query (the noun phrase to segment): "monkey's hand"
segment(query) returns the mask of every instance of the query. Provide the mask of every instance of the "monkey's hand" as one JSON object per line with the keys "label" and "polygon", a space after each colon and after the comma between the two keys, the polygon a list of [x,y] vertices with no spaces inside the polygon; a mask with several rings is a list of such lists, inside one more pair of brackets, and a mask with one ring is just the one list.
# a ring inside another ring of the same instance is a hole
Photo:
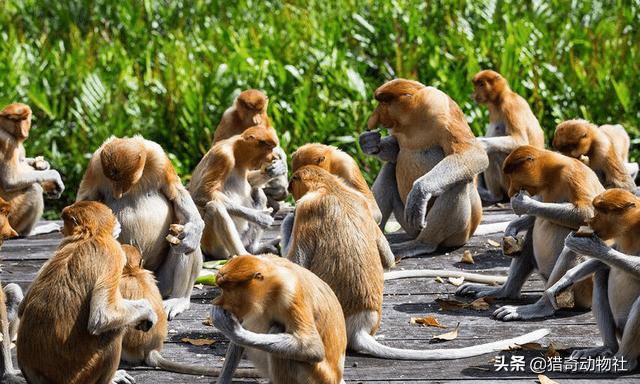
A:
{"label": "monkey's hand", "polygon": [[489,143],[486,139],[485,137],[477,137],[477,139],[480,144],[485,152],[489,153],[490,144]]}
{"label": "monkey's hand", "polygon": [[144,299],[133,301],[133,305],[137,307],[140,312],[139,320],[134,326],[135,329],[145,332],[149,331],[157,322],[157,314],[153,309],[149,301]]}
{"label": "monkey's hand", "polygon": [[377,130],[372,130],[370,131],[366,131],[362,133],[359,137],[359,143],[362,150],[365,154],[370,155],[375,155],[379,153],[381,149],[380,147],[381,139],[381,133]]}
{"label": "monkey's hand", "polygon": [[573,232],[565,238],[565,246],[571,250],[581,255],[588,256],[596,257],[599,255],[607,253],[611,248],[598,237],[594,235],[590,237],[579,237],[575,236],[575,232]]}
{"label": "monkey's hand", "polygon": [[54,170],[47,170],[42,172],[47,172],[47,176],[50,181],[55,184],[55,187],[50,188],[50,189],[47,193],[47,198],[57,199],[61,196],[65,188],[65,186],[58,171]]}
{"label": "monkey's hand", "polygon": [[135,379],[131,376],[124,370],[117,370],[114,375],[113,379],[112,380],[112,384],[135,384]]}
{"label": "monkey's hand", "polygon": [[287,166],[285,160],[281,159],[276,159],[271,162],[270,165],[265,168],[265,172],[269,178],[275,178],[279,176],[284,175],[287,173]]}
{"label": "monkey's hand", "polygon": [[521,191],[515,195],[511,200],[511,205],[513,210],[515,214],[520,215],[527,214],[534,205],[538,203],[537,201],[532,198],[525,191]]}
{"label": "monkey's hand", "polygon": [[260,210],[256,210],[256,214],[252,217],[252,221],[261,227],[266,228],[270,227],[273,223],[275,219],[271,216],[271,212],[274,210],[271,208],[266,208],[268,209]]}
{"label": "monkey's hand", "polygon": [[192,223],[186,223],[177,234],[171,234],[180,241],[175,244],[171,242],[173,249],[174,253],[182,254],[186,254],[191,253],[199,247],[202,234],[202,229]]}
{"label": "monkey's hand", "polygon": [[216,328],[226,336],[232,341],[236,342],[243,329],[243,327],[235,316],[221,307],[217,305],[213,305],[211,311],[211,317],[212,321]]}
{"label": "monkey's hand", "polygon": [[38,156],[34,158],[33,166],[35,170],[46,170],[50,169],[50,164],[46,161],[45,161],[43,156]]}
{"label": "monkey's hand", "polygon": [[421,229],[425,227],[426,223],[427,205],[432,196],[432,194],[423,188],[422,183],[418,182],[422,179],[417,179],[407,197],[405,211],[405,220],[410,227]]}

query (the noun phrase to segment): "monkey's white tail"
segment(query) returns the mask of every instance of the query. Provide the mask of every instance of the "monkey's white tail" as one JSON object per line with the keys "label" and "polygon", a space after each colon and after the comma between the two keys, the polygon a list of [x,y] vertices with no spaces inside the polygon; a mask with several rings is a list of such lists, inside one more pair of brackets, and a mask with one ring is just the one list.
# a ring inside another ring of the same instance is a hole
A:
{"label": "monkey's white tail", "polygon": [[430,278],[440,277],[444,278],[451,277],[464,277],[464,280],[470,282],[474,282],[486,284],[504,284],[506,281],[506,276],[491,275],[487,275],[450,270],[417,269],[419,270],[399,270],[387,272],[384,273],[384,281],[407,278],[431,277]]}
{"label": "monkey's white tail", "polygon": [[524,344],[535,341],[545,336],[549,333],[549,329],[540,329],[518,337],[494,342],[467,347],[454,349],[442,349],[420,350],[402,349],[385,346],[379,343],[365,329],[360,329],[354,333],[349,341],[349,346],[354,350],[360,353],[366,354],[381,358],[404,360],[444,360],[466,358],[496,352],[507,349],[515,344]]}

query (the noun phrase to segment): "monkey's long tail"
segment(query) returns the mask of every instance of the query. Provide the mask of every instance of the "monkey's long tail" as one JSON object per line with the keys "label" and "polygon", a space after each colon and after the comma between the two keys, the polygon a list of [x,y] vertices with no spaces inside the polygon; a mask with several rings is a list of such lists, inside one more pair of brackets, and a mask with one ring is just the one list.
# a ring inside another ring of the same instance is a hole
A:
{"label": "monkey's long tail", "polygon": [[487,284],[504,284],[506,281],[506,276],[488,275],[451,270],[417,269],[419,270],[399,270],[387,272],[384,273],[384,281],[407,278],[429,277],[431,278],[440,277],[444,278],[451,277],[464,277],[465,281]]}
{"label": "monkey's long tail", "polygon": [[443,349],[421,350],[402,349],[389,347],[378,343],[365,329],[361,328],[360,330],[355,332],[350,340],[350,347],[357,352],[370,355],[381,358],[404,360],[444,360],[466,358],[495,352],[507,349],[515,344],[520,345],[535,341],[545,336],[549,333],[549,329],[540,329],[518,337],[494,342],[467,347],[454,349]]}
{"label": "monkey's long tail", "polygon": [[[207,376],[218,377],[221,372],[221,368],[215,368],[174,362],[165,358],[156,350],[150,352],[146,359],[145,363],[151,367],[156,367],[166,371],[168,371],[185,374]],[[240,368],[235,370],[234,377],[251,378],[262,378],[257,370],[253,369]]]}

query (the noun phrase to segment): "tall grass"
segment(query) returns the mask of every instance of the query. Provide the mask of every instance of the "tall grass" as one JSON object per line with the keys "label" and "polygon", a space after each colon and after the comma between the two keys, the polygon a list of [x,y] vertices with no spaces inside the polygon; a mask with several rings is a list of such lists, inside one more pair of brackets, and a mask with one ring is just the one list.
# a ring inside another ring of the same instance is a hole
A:
{"label": "tall grass", "polygon": [[185,180],[206,150],[221,114],[243,88],[262,88],[270,97],[269,113],[287,152],[308,141],[318,141],[338,145],[358,158],[371,181],[380,165],[362,155],[355,141],[373,107],[372,91],[385,80],[405,76],[442,89],[461,105],[474,131],[481,134],[487,121],[487,111],[472,103],[470,77],[481,68],[495,68],[511,81],[512,88],[527,98],[549,136],[558,121],[581,116],[597,123],[622,122],[638,144],[640,132],[640,1],[460,1],[364,0],[252,1],[194,0],[190,1],[34,0],[0,0],[0,104],[18,101],[30,104],[35,112],[34,127],[27,148],[28,154],[44,154],[63,174],[68,186],[61,204],[72,200],[90,153],[108,136],[141,134],[162,144]]}

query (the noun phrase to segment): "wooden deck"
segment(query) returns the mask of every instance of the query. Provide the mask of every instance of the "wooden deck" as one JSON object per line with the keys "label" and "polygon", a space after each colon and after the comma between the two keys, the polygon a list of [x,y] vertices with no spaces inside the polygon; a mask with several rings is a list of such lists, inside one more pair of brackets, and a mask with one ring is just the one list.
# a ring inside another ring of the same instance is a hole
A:
{"label": "wooden deck", "polygon": [[[594,318],[590,312],[564,311],[554,318],[543,321],[533,321],[504,323],[491,319],[491,313],[500,303],[493,303],[488,311],[466,309],[454,311],[441,309],[434,299],[452,297],[457,287],[447,282],[441,283],[433,279],[407,279],[387,282],[385,289],[382,324],[378,336],[379,341],[391,346],[416,349],[462,347],[509,337],[544,327],[549,328],[552,332],[539,342],[546,348],[539,350],[502,352],[508,362],[511,355],[526,355],[527,367],[525,372],[496,372],[491,354],[462,360],[419,362],[413,361],[388,361],[349,353],[345,365],[345,380],[349,383],[536,383],[537,375],[529,370],[528,363],[533,357],[544,356],[550,343],[554,343],[564,357],[570,351],[562,349],[600,345],[600,340]],[[221,366],[228,341],[213,327],[202,325],[207,316],[210,301],[217,293],[215,288],[194,289],[191,309],[169,324],[169,336],[164,349],[164,356],[179,361]],[[500,249],[488,240],[500,241],[501,233],[479,237],[473,237],[465,247],[429,257],[402,260],[396,268],[403,269],[424,268],[459,269],[467,271],[506,274],[510,260],[502,256]],[[6,241],[0,253],[4,261],[1,276],[3,283],[15,282],[26,289],[43,263],[52,255],[61,237],[59,233],[30,238]],[[142,367],[130,367],[129,371],[139,383],[211,383],[213,379],[169,373]],[[619,376],[576,373],[546,373],[547,376],[561,383],[583,383],[610,382],[614,377],[616,383],[640,382],[640,373]],[[513,219],[508,210],[497,208],[485,209],[484,224]],[[527,283],[525,301],[533,301],[541,293],[542,283],[534,274]],[[447,329],[428,327],[410,324],[410,317],[421,317],[434,315]],[[437,344],[430,344],[431,337],[451,330],[460,322],[459,337],[455,340]],[[216,342],[210,346],[195,346],[180,341],[185,337],[212,339]],[[465,248],[472,252],[476,264],[463,264],[459,262]],[[274,237],[278,232],[275,225],[267,237]],[[251,364],[243,360],[243,365]]]}

